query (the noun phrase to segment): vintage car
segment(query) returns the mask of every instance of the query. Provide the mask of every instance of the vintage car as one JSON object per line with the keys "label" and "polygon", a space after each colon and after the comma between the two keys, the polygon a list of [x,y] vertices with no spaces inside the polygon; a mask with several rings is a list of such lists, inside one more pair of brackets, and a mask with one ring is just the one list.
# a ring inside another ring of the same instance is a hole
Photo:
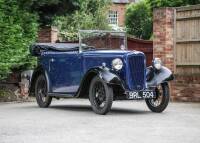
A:
{"label": "vintage car", "polygon": [[125,32],[100,31],[94,30],[81,30],[79,33],[79,43],[38,43],[31,46],[30,50],[32,55],[38,57],[38,65],[35,69],[31,81],[30,92],[35,95],[38,105],[43,108],[47,107],[51,104],[52,98],[67,98],[65,97],[74,98],[89,98],[93,111],[98,114],[105,114],[109,112],[114,100],[145,100],[147,105],[152,112],[162,112],[167,106],[169,101],[170,93],[168,85],[168,81],[173,80],[172,72],[167,68],[163,66],[161,61],[159,58],[155,58],[152,63],[152,66],[146,68],[146,59],[144,53],[137,51],[131,51],[127,50],[127,40]]}

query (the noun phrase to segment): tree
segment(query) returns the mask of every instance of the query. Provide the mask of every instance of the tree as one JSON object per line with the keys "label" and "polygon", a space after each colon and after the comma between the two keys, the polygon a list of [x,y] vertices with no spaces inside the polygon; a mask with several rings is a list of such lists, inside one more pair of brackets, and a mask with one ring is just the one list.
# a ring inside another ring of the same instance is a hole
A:
{"label": "tree", "polygon": [[151,37],[152,33],[152,20],[150,12],[150,9],[145,1],[141,1],[135,4],[134,3],[129,5],[126,11],[126,16],[125,21],[126,27],[128,34],[134,35],[137,38],[145,39],[149,39]]}
{"label": "tree", "polygon": [[190,5],[200,4],[200,0],[141,0],[141,1],[135,4],[132,4],[128,6],[126,13],[126,18],[125,22],[127,30],[128,33],[135,36],[135,37],[144,39],[148,39],[151,37],[152,33],[152,19],[153,15],[152,13],[154,8],[167,7],[176,7]]}
{"label": "tree", "polygon": [[80,5],[80,4],[82,0],[18,0],[19,2],[20,7],[27,10],[28,11],[32,13],[37,13],[39,16],[39,24],[42,26],[51,25],[53,21],[54,16],[64,15],[66,14],[70,14],[75,10],[79,9]]}
{"label": "tree", "polygon": [[165,7],[176,7],[190,5],[200,4],[200,0],[147,0],[147,2],[150,6],[152,11],[154,8]]}
{"label": "tree", "polygon": [[34,60],[29,56],[29,52],[28,48],[31,43],[34,42],[37,34],[37,16],[34,14],[30,13],[25,10],[20,8],[18,5],[18,1],[16,0],[0,0],[0,30],[1,34],[0,39],[0,79],[1,79],[5,78],[8,73],[11,72],[12,68],[16,67],[16,68],[23,65],[27,65],[25,67],[31,66],[34,64]]}
{"label": "tree", "polygon": [[79,9],[75,10],[72,14],[68,14],[65,16],[59,16],[55,18],[54,25],[58,27],[61,32],[61,36],[66,40],[70,41],[73,40],[77,40],[77,33],[79,29],[101,29],[101,30],[105,29],[109,29],[107,17],[107,9],[110,3],[110,0],[80,0],[80,5]]}

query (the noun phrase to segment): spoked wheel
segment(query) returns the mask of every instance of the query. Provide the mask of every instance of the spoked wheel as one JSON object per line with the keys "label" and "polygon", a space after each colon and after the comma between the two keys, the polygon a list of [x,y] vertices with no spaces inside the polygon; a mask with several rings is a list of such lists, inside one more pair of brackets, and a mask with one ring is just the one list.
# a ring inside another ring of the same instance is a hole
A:
{"label": "spoked wheel", "polygon": [[39,106],[40,107],[45,108],[47,107],[51,104],[52,98],[53,97],[47,96],[47,84],[46,79],[44,75],[40,75],[40,77],[39,75],[36,81],[35,88],[35,94],[37,102]]}
{"label": "spoked wheel", "polygon": [[156,112],[158,113],[163,112],[166,108],[169,102],[169,96],[170,98],[169,91],[169,87],[167,83],[163,83],[163,84],[158,85],[155,90],[156,94],[156,98],[154,99],[146,99],[146,103],[148,107],[152,112]]}
{"label": "spoked wheel", "polygon": [[109,112],[111,108],[113,99],[113,89],[110,87],[102,80],[98,77],[97,76],[93,78],[90,85],[89,93],[89,97],[92,108],[95,113],[100,114],[105,114]]}

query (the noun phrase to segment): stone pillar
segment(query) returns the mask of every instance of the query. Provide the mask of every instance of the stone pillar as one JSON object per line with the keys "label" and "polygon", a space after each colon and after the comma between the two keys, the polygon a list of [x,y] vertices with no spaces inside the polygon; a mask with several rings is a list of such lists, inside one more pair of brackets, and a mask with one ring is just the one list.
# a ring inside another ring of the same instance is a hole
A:
{"label": "stone pillar", "polygon": [[54,27],[41,27],[38,33],[38,42],[41,43],[55,43],[58,39],[58,29]]}
{"label": "stone pillar", "polygon": [[175,57],[174,59],[175,38],[174,33],[175,35],[175,14],[176,12],[174,8],[158,8],[160,9],[155,9],[153,13],[153,32],[154,36],[153,43],[153,57],[158,57],[162,60],[164,65],[169,68],[174,72],[175,70]]}

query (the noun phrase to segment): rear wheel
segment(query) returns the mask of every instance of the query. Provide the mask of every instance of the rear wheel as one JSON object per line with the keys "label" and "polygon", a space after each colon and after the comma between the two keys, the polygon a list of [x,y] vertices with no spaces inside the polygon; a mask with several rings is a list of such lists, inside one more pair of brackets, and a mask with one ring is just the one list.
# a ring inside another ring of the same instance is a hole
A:
{"label": "rear wheel", "polygon": [[89,94],[89,98],[92,108],[95,113],[103,115],[109,112],[112,106],[113,98],[113,91],[112,87],[110,87],[101,79],[97,76],[93,78],[90,85]]}
{"label": "rear wheel", "polygon": [[156,94],[156,98],[154,99],[146,99],[146,103],[149,109],[153,112],[159,113],[164,111],[168,105],[169,101],[169,96],[170,98],[169,91],[169,87],[167,83],[163,83],[163,84],[158,85],[155,90]]}
{"label": "rear wheel", "polygon": [[46,108],[51,104],[52,98],[53,97],[47,96],[47,83],[46,79],[44,75],[39,75],[37,79],[36,78],[35,88],[35,92],[36,100],[39,106],[40,107],[42,108]]}

